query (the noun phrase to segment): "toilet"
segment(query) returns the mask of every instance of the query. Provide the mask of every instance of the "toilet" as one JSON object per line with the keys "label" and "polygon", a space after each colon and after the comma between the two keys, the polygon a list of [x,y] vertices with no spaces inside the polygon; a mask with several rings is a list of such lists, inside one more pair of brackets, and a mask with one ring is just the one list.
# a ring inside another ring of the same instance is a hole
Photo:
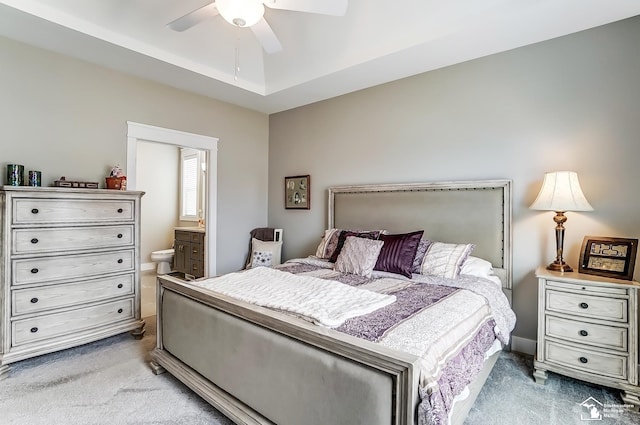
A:
{"label": "toilet", "polygon": [[157,274],[166,274],[171,272],[171,264],[173,260],[174,254],[174,249],[167,249],[165,250],[155,251],[151,253],[151,260],[157,264]]}

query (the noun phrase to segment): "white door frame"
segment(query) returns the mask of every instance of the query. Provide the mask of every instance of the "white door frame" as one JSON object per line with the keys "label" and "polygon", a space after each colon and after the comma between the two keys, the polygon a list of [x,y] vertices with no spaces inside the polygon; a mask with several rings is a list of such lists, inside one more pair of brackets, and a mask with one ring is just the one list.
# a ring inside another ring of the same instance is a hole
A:
{"label": "white door frame", "polygon": [[127,183],[127,188],[136,191],[137,141],[148,141],[198,149],[207,151],[207,190],[205,226],[206,226],[205,241],[206,246],[205,253],[205,276],[212,276],[216,274],[216,264],[217,196],[217,150],[218,138],[190,133],[127,121],[127,163],[126,167]]}

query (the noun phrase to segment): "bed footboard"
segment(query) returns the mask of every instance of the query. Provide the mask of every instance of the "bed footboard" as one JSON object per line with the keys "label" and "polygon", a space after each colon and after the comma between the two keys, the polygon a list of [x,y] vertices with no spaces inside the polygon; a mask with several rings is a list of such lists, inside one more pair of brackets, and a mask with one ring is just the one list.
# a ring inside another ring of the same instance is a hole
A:
{"label": "bed footboard", "polygon": [[158,281],[158,333],[157,348],[152,354],[155,368],[163,367],[238,424],[318,425],[335,424],[397,425],[414,423],[417,402],[418,358],[291,318],[285,315],[218,295],[205,294],[191,285],[170,277],[160,277]]}

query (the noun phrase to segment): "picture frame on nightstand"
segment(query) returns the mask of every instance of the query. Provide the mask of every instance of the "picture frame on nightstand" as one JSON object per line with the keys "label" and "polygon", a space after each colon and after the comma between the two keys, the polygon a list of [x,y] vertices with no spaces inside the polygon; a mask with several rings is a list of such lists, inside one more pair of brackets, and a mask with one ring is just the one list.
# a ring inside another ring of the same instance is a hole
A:
{"label": "picture frame on nightstand", "polygon": [[581,273],[613,278],[628,280],[632,280],[634,272],[635,261],[638,243],[638,239],[619,238],[607,237],[585,236],[583,240],[579,265],[579,272]]}

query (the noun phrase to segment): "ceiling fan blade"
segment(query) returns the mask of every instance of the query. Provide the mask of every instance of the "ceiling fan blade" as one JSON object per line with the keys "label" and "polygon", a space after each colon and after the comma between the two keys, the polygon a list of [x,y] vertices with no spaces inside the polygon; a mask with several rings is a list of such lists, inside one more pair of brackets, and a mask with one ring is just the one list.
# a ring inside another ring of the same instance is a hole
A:
{"label": "ceiling fan blade", "polygon": [[261,44],[265,52],[268,54],[276,53],[282,50],[282,46],[276,35],[273,31],[270,26],[267,22],[263,17],[257,23],[250,27],[252,31]]}
{"label": "ceiling fan blade", "polygon": [[263,0],[264,5],[270,8],[322,14],[338,16],[343,16],[346,12],[348,4],[348,0]]}
{"label": "ceiling fan blade", "polygon": [[218,15],[219,13],[214,2],[211,3],[193,11],[167,24],[168,27],[175,31],[182,32],[211,17]]}

